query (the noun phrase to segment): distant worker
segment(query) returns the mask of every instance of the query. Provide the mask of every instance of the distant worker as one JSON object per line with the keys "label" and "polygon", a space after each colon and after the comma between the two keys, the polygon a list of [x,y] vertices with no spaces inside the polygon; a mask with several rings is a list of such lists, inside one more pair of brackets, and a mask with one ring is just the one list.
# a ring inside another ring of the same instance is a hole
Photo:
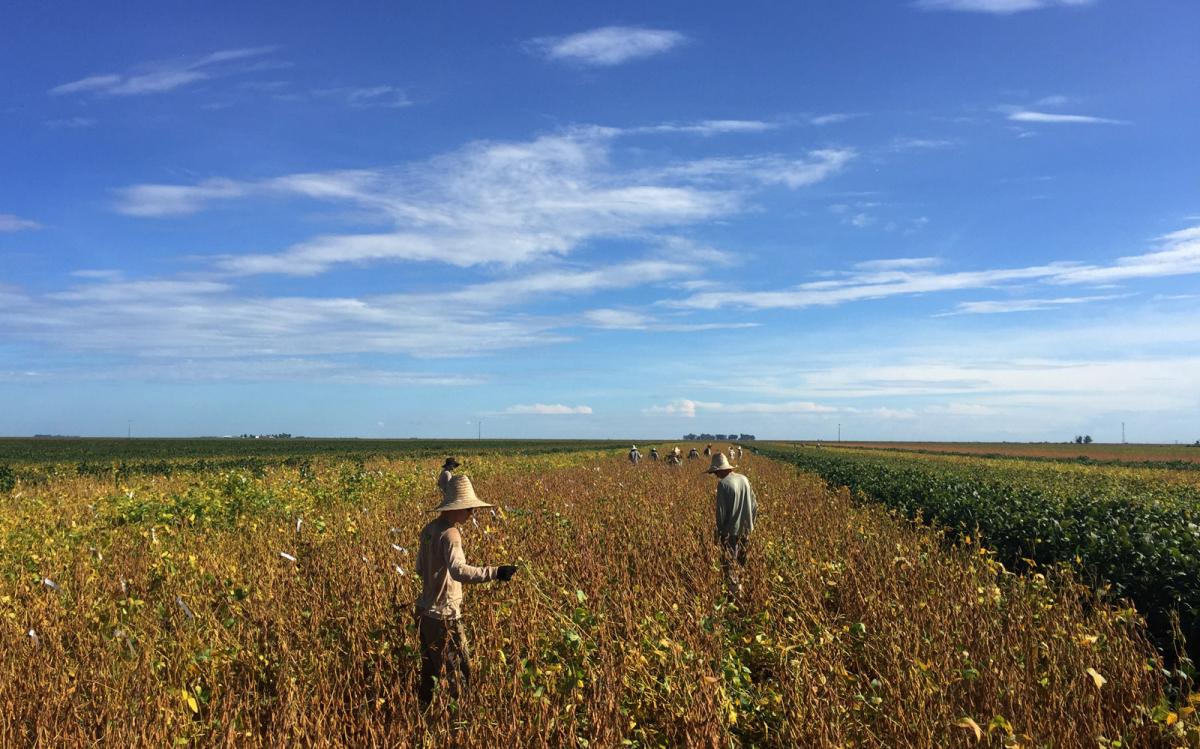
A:
{"label": "distant worker", "polygon": [[741,462],[743,455],[743,447],[739,445],[737,447],[737,461]]}
{"label": "distant worker", "polygon": [[699,459],[699,454],[696,448],[692,447],[689,452],[687,456],[689,460]]}
{"label": "distant worker", "polygon": [[659,455],[656,447],[652,447],[649,456],[651,460],[655,461],[659,460]]}
{"label": "distant worker", "polygon": [[640,461],[641,457],[640,453],[636,445],[633,445],[629,451],[628,458],[631,463],[635,465]]}
{"label": "distant worker", "polygon": [[711,456],[712,452],[712,447],[711,443],[706,445],[704,451],[704,455],[707,457]]}
{"label": "distant worker", "polygon": [[448,457],[444,463],[441,472],[438,477],[437,482],[440,491],[444,495],[448,485],[454,476],[453,471],[461,464],[453,457]]}
{"label": "distant worker", "polygon": [[671,466],[680,466],[682,461],[680,448],[676,445],[669,454],[666,463]]}
{"label": "distant worker", "polygon": [[743,475],[734,472],[734,468],[723,453],[718,452],[713,457],[708,472],[716,475],[718,479],[715,507],[716,526],[715,537],[722,556],[722,569],[728,586],[738,594],[743,590],[739,578],[739,572],[746,564],[749,540],[757,516],[756,497],[748,479]]}
{"label": "distant worker", "polygon": [[509,581],[517,571],[517,566],[473,567],[467,563],[458,526],[470,519],[474,509],[493,507],[478,498],[468,477],[461,475],[452,478],[447,485],[441,505],[434,510],[440,515],[423,528],[416,560],[416,571],[422,577],[423,590],[415,605],[421,648],[421,667],[418,697],[423,706],[428,706],[432,699],[435,679],[442,679],[443,671],[451,697],[456,700],[466,693],[470,676],[469,647],[461,621],[462,583],[481,583],[493,580]]}

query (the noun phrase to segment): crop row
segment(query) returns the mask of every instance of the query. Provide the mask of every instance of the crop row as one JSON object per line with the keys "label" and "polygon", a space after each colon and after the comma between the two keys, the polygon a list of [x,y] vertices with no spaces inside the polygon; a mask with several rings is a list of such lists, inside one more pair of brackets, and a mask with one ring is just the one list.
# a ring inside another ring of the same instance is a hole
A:
{"label": "crop row", "polygon": [[975,549],[947,548],[940,533],[898,520],[779,462],[748,455],[741,466],[758,493],[760,511],[742,594],[732,602],[725,592],[712,532],[713,479],[699,460],[674,469],[648,460],[636,466],[612,451],[537,456],[465,455],[463,461],[481,496],[498,504],[461,528],[472,563],[521,565],[512,583],[475,586],[467,593],[465,624],[475,653],[470,700],[457,707],[439,694],[430,714],[422,714],[414,693],[418,654],[410,607],[422,584],[412,572],[413,547],[436,499],[437,460],[314,461],[309,467],[131,476],[116,487],[109,477],[68,473],[0,495],[0,746],[175,746],[742,747],[1106,746],[1173,747],[1200,739],[1193,699],[1166,703],[1161,666],[1134,611],[1100,605],[1066,576],[1015,575]]}
{"label": "crop row", "polygon": [[1147,618],[1160,644],[1170,641],[1172,613],[1177,613],[1185,636],[1194,650],[1200,635],[1200,497],[1194,487],[1154,476],[1154,472],[1037,464],[1027,465],[982,459],[919,457],[859,450],[772,447],[765,452],[817,474],[834,486],[845,486],[860,497],[884,504],[907,515],[978,537],[1010,564],[1033,563],[1042,565],[1071,562],[1096,584],[1111,586],[1111,593],[1131,599]]}
{"label": "crop row", "polygon": [[433,457],[469,451],[473,454],[541,454],[613,447],[613,441],[545,440],[515,442],[510,440],[351,439],[339,438],[308,438],[266,439],[209,437],[205,438],[94,438],[54,437],[50,438],[0,438],[0,463],[100,463],[175,460],[193,461],[199,458],[276,458],[323,457],[328,459],[387,457]]}

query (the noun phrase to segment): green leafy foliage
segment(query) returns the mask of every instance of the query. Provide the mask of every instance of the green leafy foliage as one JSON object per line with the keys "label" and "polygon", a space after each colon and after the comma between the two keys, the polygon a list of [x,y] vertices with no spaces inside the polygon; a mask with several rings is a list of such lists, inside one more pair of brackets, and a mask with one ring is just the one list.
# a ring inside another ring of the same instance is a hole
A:
{"label": "green leafy foliage", "polygon": [[1108,584],[1115,595],[1131,599],[1148,619],[1161,643],[1169,640],[1171,613],[1177,613],[1193,649],[1200,638],[1200,497],[1191,483],[1171,481],[1166,472],[954,457],[913,456],[867,450],[772,447],[759,450],[818,474],[833,486],[847,486],[857,496],[889,506],[910,518],[928,521],[963,535],[977,535],[1010,566],[1029,559],[1040,565],[1072,562],[1097,584]]}

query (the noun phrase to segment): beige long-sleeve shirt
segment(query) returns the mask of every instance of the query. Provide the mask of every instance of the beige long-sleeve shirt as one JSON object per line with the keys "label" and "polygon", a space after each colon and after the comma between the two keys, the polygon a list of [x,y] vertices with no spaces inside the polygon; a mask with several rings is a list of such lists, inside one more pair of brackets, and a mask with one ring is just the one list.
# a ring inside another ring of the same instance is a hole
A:
{"label": "beige long-sleeve shirt", "polygon": [[747,478],[739,473],[730,473],[718,483],[716,495],[716,533],[722,536],[748,536],[753,529],[757,514],[756,497]]}
{"label": "beige long-sleeve shirt", "polygon": [[437,482],[440,491],[444,494],[446,489],[453,477],[452,471],[448,469],[445,469],[439,474]]}
{"label": "beige long-sleeve shirt", "polygon": [[421,614],[443,620],[460,618],[463,598],[462,583],[479,583],[495,580],[497,576],[497,567],[473,567],[466,562],[460,531],[440,516],[425,526],[421,533],[419,550],[416,559],[416,570],[423,578],[423,591],[416,603],[416,608]]}

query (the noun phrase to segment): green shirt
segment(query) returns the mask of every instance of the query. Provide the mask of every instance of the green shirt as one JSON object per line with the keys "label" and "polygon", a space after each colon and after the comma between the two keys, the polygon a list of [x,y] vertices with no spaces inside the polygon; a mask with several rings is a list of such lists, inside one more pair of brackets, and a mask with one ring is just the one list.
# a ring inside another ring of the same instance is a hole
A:
{"label": "green shirt", "polygon": [[752,532],[757,513],[755,494],[747,478],[739,473],[731,473],[718,483],[716,495],[716,533],[722,536],[747,536]]}

